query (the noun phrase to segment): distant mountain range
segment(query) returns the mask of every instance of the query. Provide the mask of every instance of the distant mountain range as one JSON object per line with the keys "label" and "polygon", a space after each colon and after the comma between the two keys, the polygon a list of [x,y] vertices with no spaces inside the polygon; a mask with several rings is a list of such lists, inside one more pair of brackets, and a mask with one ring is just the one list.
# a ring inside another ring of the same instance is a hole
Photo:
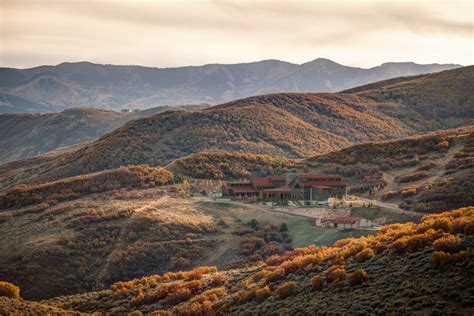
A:
{"label": "distant mountain range", "polygon": [[232,64],[210,64],[202,66],[195,66],[171,68],[156,68],[137,66],[124,66],[93,64],[88,62],[64,63],[54,66],[42,66],[29,69],[0,68],[0,113],[31,112],[52,112],[74,107],[91,107],[115,110],[125,108],[147,108],[164,105],[209,103],[216,104],[254,95],[284,92],[335,92],[395,77],[432,73],[461,67],[454,64],[439,64],[421,65],[409,62],[403,63],[385,63],[379,66],[367,69],[344,66],[327,59],[320,58],[300,65],[276,60],[266,60],[252,63]]}

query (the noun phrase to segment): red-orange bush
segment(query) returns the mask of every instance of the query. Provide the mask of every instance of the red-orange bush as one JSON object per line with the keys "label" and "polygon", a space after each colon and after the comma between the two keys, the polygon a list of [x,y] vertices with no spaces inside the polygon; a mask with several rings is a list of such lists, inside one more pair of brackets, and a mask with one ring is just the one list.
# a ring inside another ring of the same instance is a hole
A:
{"label": "red-orange bush", "polygon": [[349,275],[348,279],[349,283],[352,287],[356,286],[366,281],[368,277],[367,276],[367,272],[364,270],[359,268]]}
{"label": "red-orange bush", "polygon": [[397,196],[398,194],[398,192],[396,191],[386,191],[388,192],[384,192],[381,197],[381,200],[384,201],[391,199]]}
{"label": "red-orange bush", "polygon": [[278,268],[278,269],[265,276],[265,279],[266,283],[274,282],[283,279],[285,276],[285,270],[282,268]]}
{"label": "red-orange bush", "polygon": [[264,287],[256,289],[255,292],[255,298],[260,302],[264,301],[266,298],[270,297],[272,293],[271,292],[270,288],[268,286],[264,286]]}
{"label": "red-orange bush", "polygon": [[337,265],[329,268],[326,273],[326,282],[329,283],[338,283],[344,280],[346,273],[344,267],[339,265]]}
{"label": "red-orange bush", "polygon": [[457,253],[452,254],[441,251],[437,251],[433,252],[432,257],[433,262],[436,267],[443,268],[451,266],[459,262],[465,261],[469,258],[469,254],[468,251],[464,250]]}
{"label": "red-orange bush", "polygon": [[364,262],[368,260],[374,256],[374,252],[370,247],[366,247],[358,253],[357,253],[355,257],[357,262]]}
{"label": "red-orange bush", "polygon": [[168,294],[165,299],[165,303],[172,305],[182,302],[190,298],[192,294],[192,292],[189,288],[181,287],[183,288],[178,288],[174,291]]}
{"label": "red-orange bush", "polygon": [[276,288],[276,293],[278,296],[278,297],[282,299],[287,297],[290,296],[297,294],[298,290],[297,291],[297,286],[296,282],[293,281],[289,281]]}
{"label": "red-orange bush", "polygon": [[0,281],[0,297],[4,296],[5,297],[12,298],[16,299],[20,297],[20,288],[11,283],[3,281]]}
{"label": "red-orange bush", "polygon": [[443,237],[434,241],[433,246],[436,251],[441,251],[451,253],[455,253],[460,251],[462,247],[461,245],[461,241],[459,237],[452,235],[450,235],[446,237]]}
{"label": "red-orange bush", "polygon": [[313,277],[311,281],[312,290],[317,291],[319,291],[323,289],[324,287],[324,280],[318,275],[317,275]]}

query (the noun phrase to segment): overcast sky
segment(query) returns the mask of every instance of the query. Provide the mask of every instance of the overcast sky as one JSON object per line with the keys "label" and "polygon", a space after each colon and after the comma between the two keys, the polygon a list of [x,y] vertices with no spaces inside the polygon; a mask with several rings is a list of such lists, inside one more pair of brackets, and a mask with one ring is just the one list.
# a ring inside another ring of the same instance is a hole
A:
{"label": "overcast sky", "polygon": [[389,61],[413,61],[419,63],[457,63],[465,65],[474,64],[474,0],[450,1],[405,1],[401,0],[383,1],[252,1],[174,1],[50,0],[0,0],[0,65],[23,68],[46,64],[56,64],[67,61],[89,61],[97,63],[122,64],[168,67],[214,63],[234,63],[256,61],[266,59],[278,59],[300,64],[322,57],[350,66],[369,67]]}

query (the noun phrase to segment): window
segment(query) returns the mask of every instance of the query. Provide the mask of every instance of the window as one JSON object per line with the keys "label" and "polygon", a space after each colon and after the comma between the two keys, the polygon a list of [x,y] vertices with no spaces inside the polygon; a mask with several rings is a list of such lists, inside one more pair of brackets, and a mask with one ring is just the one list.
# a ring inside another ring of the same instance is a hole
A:
{"label": "window", "polygon": [[299,189],[300,187],[300,186],[297,182],[294,187],[295,189]]}

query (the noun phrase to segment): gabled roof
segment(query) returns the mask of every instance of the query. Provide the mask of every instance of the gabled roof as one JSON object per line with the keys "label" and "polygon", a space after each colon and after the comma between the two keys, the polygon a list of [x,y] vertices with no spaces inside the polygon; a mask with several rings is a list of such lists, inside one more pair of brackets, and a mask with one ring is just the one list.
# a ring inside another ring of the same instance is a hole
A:
{"label": "gabled roof", "polygon": [[270,189],[263,190],[262,192],[267,193],[285,193],[291,194],[291,189],[285,186],[281,187]]}
{"label": "gabled roof", "polygon": [[253,179],[253,182],[256,187],[275,187],[279,184],[274,183],[277,182],[285,181],[285,177],[281,176],[271,176],[273,177],[257,178]]}
{"label": "gabled roof", "polygon": [[327,181],[317,180],[304,180],[306,181],[301,180],[301,182],[304,186],[319,187],[332,187],[330,188],[337,187],[346,187],[346,185],[343,181],[339,180],[331,180]]}
{"label": "gabled roof", "polygon": [[309,173],[303,173],[297,176],[300,180],[306,180],[304,179],[311,180],[330,179],[341,179],[341,177],[336,175],[327,174]]}

